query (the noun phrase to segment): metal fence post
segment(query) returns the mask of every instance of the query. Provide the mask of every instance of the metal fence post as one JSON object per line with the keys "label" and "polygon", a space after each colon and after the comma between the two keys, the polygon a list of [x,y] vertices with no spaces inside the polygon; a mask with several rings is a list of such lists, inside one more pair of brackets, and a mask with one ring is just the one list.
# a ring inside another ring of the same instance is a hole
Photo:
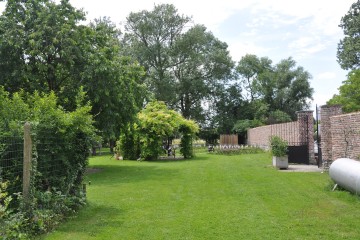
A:
{"label": "metal fence post", "polygon": [[31,168],[32,148],[32,143],[30,134],[31,128],[31,127],[30,123],[26,122],[24,126],[24,144],[23,173],[23,196],[25,201],[29,200],[30,186],[30,176]]}

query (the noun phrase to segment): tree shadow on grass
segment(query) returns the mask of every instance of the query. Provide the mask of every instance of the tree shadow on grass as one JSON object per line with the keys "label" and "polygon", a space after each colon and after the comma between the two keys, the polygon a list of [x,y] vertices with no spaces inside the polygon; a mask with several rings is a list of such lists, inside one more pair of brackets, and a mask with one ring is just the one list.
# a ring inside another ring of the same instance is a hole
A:
{"label": "tree shadow on grass", "polygon": [[[93,203],[89,203],[89,204],[79,211],[77,215],[69,219],[64,223],[57,227],[52,234],[56,236],[68,236],[70,235],[75,237],[77,236],[82,239],[95,238],[102,236],[103,233],[108,231],[111,228],[120,228],[123,224],[125,220],[121,217],[124,213],[123,211],[118,208],[114,207],[110,207],[105,205],[101,205]],[[36,239],[46,239],[47,235],[42,235]]]}
{"label": "tree shadow on grass", "polygon": [[105,165],[97,166],[91,166],[101,170],[96,173],[87,175],[85,178],[85,182],[91,185],[97,184],[97,185],[101,184],[109,186],[114,185],[121,183],[130,183],[143,181],[150,180],[165,180],[175,176],[179,173],[179,169],[175,169],[163,168],[154,166],[150,166],[140,163],[136,166],[123,166],[119,165],[103,166]]}
{"label": "tree shadow on grass", "polygon": [[[94,173],[86,174],[85,177],[85,183],[89,183],[99,185],[99,184],[108,186],[121,184],[122,183],[127,183],[140,182],[150,180],[166,181],[171,178],[175,177],[181,173],[181,167],[177,168],[177,164],[185,163],[185,162],[190,164],[191,162],[206,161],[210,160],[208,156],[204,155],[199,155],[191,159],[165,159],[153,161],[133,161],[125,160],[123,161],[109,162],[109,165],[91,165],[90,169],[92,169]],[[166,167],[162,167],[165,163]],[[174,167],[171,166],[172,163]]]}

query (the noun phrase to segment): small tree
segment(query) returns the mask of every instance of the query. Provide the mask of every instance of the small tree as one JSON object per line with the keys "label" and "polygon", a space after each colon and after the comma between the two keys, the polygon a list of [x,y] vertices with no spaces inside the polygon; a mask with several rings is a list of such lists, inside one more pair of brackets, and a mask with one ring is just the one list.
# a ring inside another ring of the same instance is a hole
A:
{"label": "small tree", "polygon": [[[192,157],[192,139],[196,132],[198,132],[198,125],[193,121],[183,118],[180,114],[173,110],[169,110],[163,102],[154,101],[149,103],[138,115],[138,125],[136,125],[131,132],[137,132],[134,134],[126,133],[122,134],[122,141],[123,147],[130,151],[130,145],[126,143],[132,142],[133,148],[136,148],[136,140],[134,136],[138,136],[140,144],[140,154],[142,159],[149,160],[156,160],[163,151],[162,144],[163,139],[171,137],[177,134],[182,134],[181,148],[180,151],[186,159]],[[132,152],[136,151],[132,148]]]}

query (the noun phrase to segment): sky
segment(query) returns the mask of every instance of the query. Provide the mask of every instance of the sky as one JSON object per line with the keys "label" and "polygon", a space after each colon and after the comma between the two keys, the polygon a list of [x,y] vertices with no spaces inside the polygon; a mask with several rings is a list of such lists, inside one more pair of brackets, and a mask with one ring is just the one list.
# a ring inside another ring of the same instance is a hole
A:
{"label": "sky", "polygon": [[[107,16],[120,27],[123,26],[129,13],[144,10],[152,10],[155,4],[169,3],[174,5],[180,14],[191,16],[194,24],[203,24],[220,40],[227,43],[230,54],[236,63],[246,54],[254,54],[260,57],[268,57],[276,63],[291,56],[297,62],[297,66],[301,66],[313,76],[309,83],[314,90],[312,105],[312,110],[316,110],[314,105],[323,106],[334,94],[338,93],[338,89],[346,78],[348,71],[342,70],[337,61],[336,54],[339,41],[344,37],[342,29],[338,26],[342,17],[346,14],[355,0],[304,0],[300,1],[282,0],[222,0],[218,1],[162,0],[130,0],[126,1],[112,0],[91,1],[87,0],[69,0],[75,8],[81,8],[86,12],[88,21],[101,17]],[[0,4],[0,13],[4,8],[4,3]]]}

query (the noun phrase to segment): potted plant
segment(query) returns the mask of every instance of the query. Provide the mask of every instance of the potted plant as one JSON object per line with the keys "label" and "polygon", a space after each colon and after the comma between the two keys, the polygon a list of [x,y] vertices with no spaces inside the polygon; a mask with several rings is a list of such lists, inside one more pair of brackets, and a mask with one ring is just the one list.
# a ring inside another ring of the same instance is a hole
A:
{"label": "potted plant", "polygon": [[288,150],[288,145],[287,141],[284,140],[278,136],[271,136],[270,141],[271,150],[273,157],[273,166],[279,169],[287,169],[288,167],[288,158],[287,154]]}

